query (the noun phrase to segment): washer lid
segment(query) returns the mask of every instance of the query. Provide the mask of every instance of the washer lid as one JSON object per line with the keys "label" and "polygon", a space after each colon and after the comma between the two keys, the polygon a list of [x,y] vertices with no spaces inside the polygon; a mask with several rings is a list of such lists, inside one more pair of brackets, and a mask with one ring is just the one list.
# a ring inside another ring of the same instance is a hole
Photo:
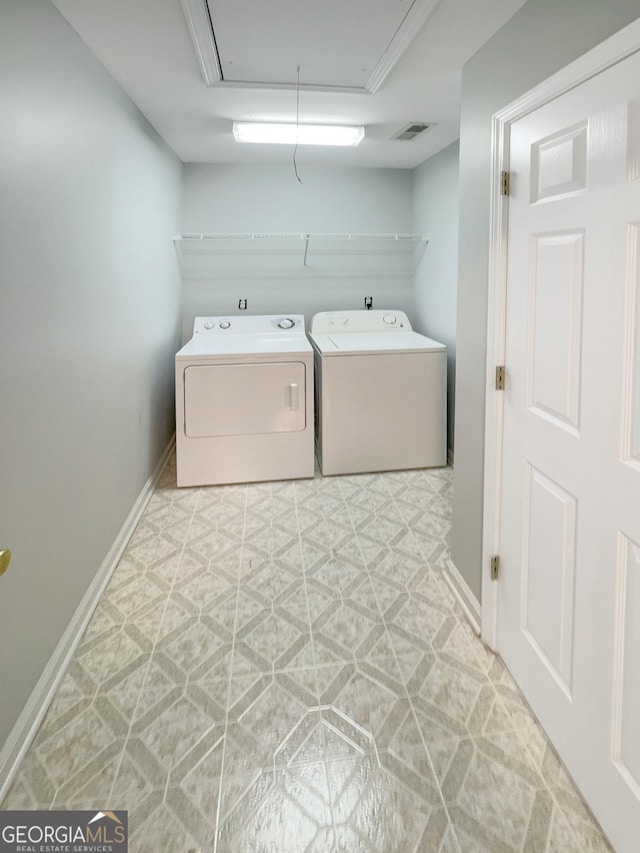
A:
{"label": "washer lid", "polygon": [[312,341],[319,353],[323,356],[332,356],[364,354],[425,352],[446,352],[446,346],[440,343],[413,331],[409,332],[400,332],[370,333],[362,332],[325,335],[310,335]]}

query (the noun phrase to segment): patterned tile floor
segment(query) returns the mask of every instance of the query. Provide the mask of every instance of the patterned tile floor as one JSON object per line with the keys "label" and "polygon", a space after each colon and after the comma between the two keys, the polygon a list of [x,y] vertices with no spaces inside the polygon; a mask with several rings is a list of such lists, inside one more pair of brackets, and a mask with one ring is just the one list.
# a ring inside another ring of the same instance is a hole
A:
{"label": "patterned tile floor", "polygon": [[8,809],[44,808],[128,809],[132,853],[414,853],[507,853],[593,853],[609,849],[504,668],[472,633],[441,576],[450,526],[450,469],[325,478],[302,481],[177,490],[171,461],[104,594],[65,677],[2,807]]}

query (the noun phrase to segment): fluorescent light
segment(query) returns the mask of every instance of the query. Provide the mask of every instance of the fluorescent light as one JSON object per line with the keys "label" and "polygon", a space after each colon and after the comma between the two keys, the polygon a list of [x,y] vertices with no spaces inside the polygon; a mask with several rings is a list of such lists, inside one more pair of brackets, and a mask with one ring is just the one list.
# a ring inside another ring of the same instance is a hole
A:
{"label": "fluorescent light", "polygon": [[357,146],[364,137],[364,126],[354,126],[318,125],[275,123],[245,122],[237,122],[233,121],[233,133],[237,142],[294,144],[307,145],[324,145]]}

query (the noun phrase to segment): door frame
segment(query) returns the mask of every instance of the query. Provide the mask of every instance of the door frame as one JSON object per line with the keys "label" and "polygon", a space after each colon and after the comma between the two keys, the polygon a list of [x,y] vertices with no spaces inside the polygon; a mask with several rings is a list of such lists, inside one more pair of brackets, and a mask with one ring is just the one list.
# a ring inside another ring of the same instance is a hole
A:
{"label": "door frame", "polygon": [[484,479],[483,518],[481,630],[483,639],[491,649],[497,650],[498,600],[498,584],[491,580],[491,558],[500,553],[500,533],[504,396],[495,390],[495,366],[504,364],[506,335],[507,305],[508,196],[502,195],[502,172],[509,172],[510,132],[513,123],[640,50],[640,22],[639,18],[492,116],[492,143],[488,294]]}

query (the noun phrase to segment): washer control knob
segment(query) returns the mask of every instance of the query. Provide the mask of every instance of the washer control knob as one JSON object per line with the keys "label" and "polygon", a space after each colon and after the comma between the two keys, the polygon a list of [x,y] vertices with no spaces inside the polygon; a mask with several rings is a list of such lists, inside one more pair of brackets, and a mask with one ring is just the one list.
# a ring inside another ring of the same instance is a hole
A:
{"label": "washer control knob", "polygon": [[229,320],[224,320],[219,323],[219,325],[221,329],[226,329],[230,328],[231,324]]}
{"label": "washer control knob", "polygon": [[383,317],[383,322],[388,325],[393,325],[397,322],[397,318],[395,315],[391,314],[385,314]]}
{"label": "washer control knob", "polygon": [[295,326],[295,321],[290,318],[284,318],[279,320],[277,324],[279,328],[284,329],[289,329]]}
{"label": "washer control knob", "polygon": [[209,330],[210,330],[215,327],[213,326],[215,325],[213,321],[206,321],[204,324],[204,329]]}

